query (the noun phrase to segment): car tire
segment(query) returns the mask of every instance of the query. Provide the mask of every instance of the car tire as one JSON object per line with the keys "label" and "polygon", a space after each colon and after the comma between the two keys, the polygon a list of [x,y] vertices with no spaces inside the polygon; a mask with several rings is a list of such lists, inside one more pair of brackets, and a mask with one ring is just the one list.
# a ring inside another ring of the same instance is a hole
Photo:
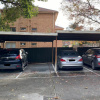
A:
{"label": "car tire", "polygon": [[92,62],[92,69],[95,70],[96,68],[94,64],[94,62]]}

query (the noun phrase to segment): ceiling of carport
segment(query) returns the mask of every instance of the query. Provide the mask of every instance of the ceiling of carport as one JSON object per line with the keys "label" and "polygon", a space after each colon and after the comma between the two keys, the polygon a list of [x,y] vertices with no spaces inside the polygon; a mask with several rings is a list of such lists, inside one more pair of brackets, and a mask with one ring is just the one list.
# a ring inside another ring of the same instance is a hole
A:
{"label": "ceiling of carport", "polygon": [[51,42],[57,38],[55,38],[57,35],[57,33],[38,33],[24,32],[0,32],[0,42],[7,41],[33,41],[46,42]]}
{"label": "ceiling of carport", "polygon": [[78,40],[91,41],[99,41],[100,39],[100,31],[69,31],[63,30],[65,31],[57,31],[58,35],[57,40]]}

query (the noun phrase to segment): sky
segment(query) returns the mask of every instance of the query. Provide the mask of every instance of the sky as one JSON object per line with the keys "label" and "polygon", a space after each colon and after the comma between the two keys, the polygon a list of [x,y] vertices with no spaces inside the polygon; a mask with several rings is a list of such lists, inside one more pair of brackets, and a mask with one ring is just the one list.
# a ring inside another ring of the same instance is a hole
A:
{"label": "sky", "polygon": [[[43,2],[41,1],[35,0],[34,4],[37,6],[49,9],[56,10],[59,12],[58,15],[57,19],[55,24],[58,26],[63,27],[65,30],[67,26],[68,27],[70,23],[70,20],[69,22],[66,16],[64,16],[64,14],[62,12],[61,8],[61,4],[62,0],[48,0],[47,2]],[[4,5],[0,4],[0,9],[4,7],[2,6]]]}

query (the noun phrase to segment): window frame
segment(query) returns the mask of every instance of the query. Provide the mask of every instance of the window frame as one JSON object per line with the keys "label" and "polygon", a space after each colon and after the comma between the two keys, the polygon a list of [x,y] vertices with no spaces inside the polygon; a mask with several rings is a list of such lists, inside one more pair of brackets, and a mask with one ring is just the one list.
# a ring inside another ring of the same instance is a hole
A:
{"label": "window frame", "polygon": [[[32,46],[36,46],[38,44],[36,43],[31,43]],[[36,45],[33,45],[34,44]]]}
{"label": "window frame", "polygon": [[[10,31],[15,32],[16,32],[16,27],[10,27]],[[15,31],[12,30],[12,28],[15,28]]]}
{"label": "window frame", "polygon": [[26,31],[28,29],[25,27],[20,27],[20,31]]}
{"label": "window frame", "polygon": [[[20,45],[21,46],[26,46],[26,43],[25,42],[21,42]],[[23,44],[25,45],[22,45]]]}
{"label": "window frame", "polygon": [[[37,32],[37,28],[32,28],[31,31],[33,32]],[[33,30],[34,29],[36,30]]]}

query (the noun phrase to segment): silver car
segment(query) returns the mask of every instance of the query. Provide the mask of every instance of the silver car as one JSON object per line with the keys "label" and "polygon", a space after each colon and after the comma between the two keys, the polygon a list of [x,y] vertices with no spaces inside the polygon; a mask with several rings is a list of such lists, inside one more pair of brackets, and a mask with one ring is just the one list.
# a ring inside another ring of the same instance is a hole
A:
{"label": "silver car", "polygon": [[83,62],[82,58],[78,53],[78,52],[71,50],[62,50],[58,56],[57,57],[57,65],[58,69],[66,68],[70,69],[68,68],[78,68],[83,69]]}

